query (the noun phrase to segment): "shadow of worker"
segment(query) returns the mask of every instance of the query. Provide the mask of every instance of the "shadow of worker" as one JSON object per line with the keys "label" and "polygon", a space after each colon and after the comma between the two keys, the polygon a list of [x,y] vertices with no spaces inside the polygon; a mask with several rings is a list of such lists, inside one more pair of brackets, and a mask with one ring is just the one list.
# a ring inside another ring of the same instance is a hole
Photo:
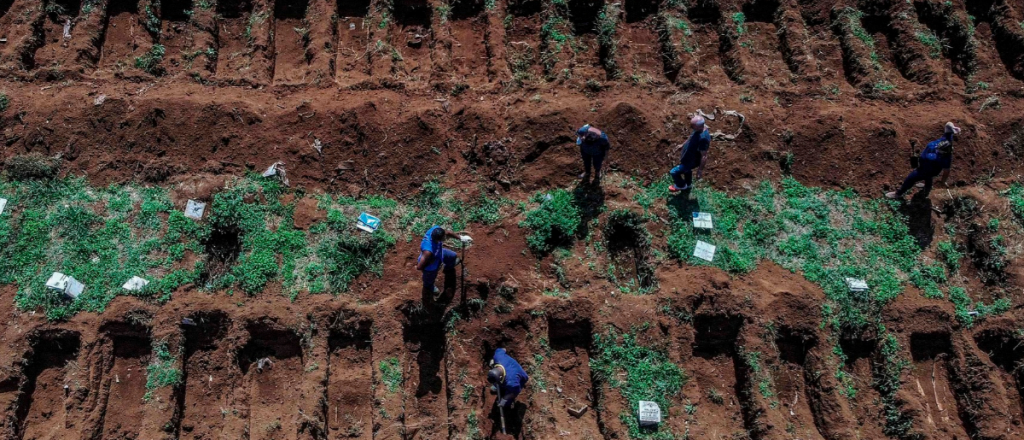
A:
{"label": "shadow of worker", "polygon": [[[527,407],[524,403],[516,401],[511,406],[504,409],[505,429],[505,434],[500,436],[500,438],[511,438],[520,439],[524,438],[522,434],[522,429]],[[496,438],[501,432],[502,423],[499,408],[496,404],[497,399],[495,398],[494,403],[491,407],[491,411],[489,418],[493,421],[491,432],[488,438]]]}
{"label": "shadow of worker", "polygon": [[933,213],[933,206],[929,196],[918,190],[912,197],[909,203],[905,203],[900,206],[899,211],[906,218],[908,230],[914,238],[919,248],[923,249],[929,247],[934,238],[935,228],[932,217]]}

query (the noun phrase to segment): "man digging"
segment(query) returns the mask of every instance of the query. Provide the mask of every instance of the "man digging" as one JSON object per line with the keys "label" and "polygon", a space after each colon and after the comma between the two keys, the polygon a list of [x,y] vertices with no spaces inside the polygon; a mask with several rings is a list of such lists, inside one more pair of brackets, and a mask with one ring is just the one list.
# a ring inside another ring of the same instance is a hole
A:
{"label": "man digging", "polygon": [[512,418],[509,422],[515,422],[513,426],[518,426],[519,416],[513,411],[515,400],[529,380],[529,377],[519,363],[507,354],[505,348],[497,348],[490,363],[491,369],[488,373],[487,378],[492,394],[496,394],[495,405],[499,413],[502,433],[506,433],[505,422],[506,413]]}
{"label": "man digging", "polygon": [[932,187],[934,177],[941,175],[939,183],[945,183],[948,178],[952,159],[953,141],[953,136],[962,130],[951,122],[946,122],[943,136],[929,143],[921,153],[919,159],[917,168],[908,175],[898,190],[884,194],[888,199],[902,199],[905,193],[912,187],[923,187],[922,196],[927,197]]}
{"label": "man digging", "polygon": [[415,269],[422,271],[423,287],[423,295],[424,301],[437,296],[442,292],[435,285],[436,278],[443,266],[446,286],[455,284],[456,277],[455,269],[459,261],[457,255],[454,251],[444,248],[444,239],[449,238],[458,239],[464,244],[472,243],[472,238],[467,235],[458,235],[447,231],[440,226],[434,225],[425,234],[421,242],[421,252]]}
{"label": "man digging", "polygon": [[588,124],[578,129],[576,144],[580,147],[580,151],[584,166],[584,173],[579,176],[583,183],[587,183],[591,173],[592,166],[594,170],[594,183],[599,184],[602,175],[601,172],[603,162],[610,147],[610,142],[606,133]]}

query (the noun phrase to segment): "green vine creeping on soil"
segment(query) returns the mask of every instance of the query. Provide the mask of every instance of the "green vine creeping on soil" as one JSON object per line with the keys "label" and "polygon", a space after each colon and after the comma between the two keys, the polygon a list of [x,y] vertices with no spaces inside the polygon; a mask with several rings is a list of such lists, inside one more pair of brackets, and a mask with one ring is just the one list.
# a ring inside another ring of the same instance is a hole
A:
{"label": "green vine creeping on soil", "polygon": [[154,356],[152,361],[146,368],[147,373],[146,392],[144,396],[145,401],[151,400],[153,391],[160,388],[171,386],[171,387],[178,386],[182,380],[182,372],[176,365],[178,360],[178,356],[171,354],[168,349],[167,343],[164,339],[154,343],[152,347]]}
{"label": "green vine creeping on soil", "polygon": [[670,361],[666,353],[666,347],[652,347],[641,345],[637,340],[637,335],[647,329],[647,324],[639,328],[634,328],[628,333],[619,333],[610,327],[604,335],[594,334],[594,355],[589,362],[595,383],[618,389],[630,409],[620,415],[620,419],[628,428],[630,439],[672,439],[677,438],[671,431],[667,422],[654,429],[641,428],[638,423],[638,404],[640,400],[657,402],[664,416],[671,414],[669,409],[682,388],[688,380],[685,371]]}
{"label": "green vine creeping on soil", "polygon": [[9,106],[10,102],[9,97],[5,94],[4,93],[0,93],[0,113],[6,111]]}
{"label": "green vine creeping on soil", "polygon": [[911,415],[903,410],[901,402],[897,396],[902,384],[901,377],[904,370],[911,364],[900,355],[901,348],[898,341],[894,335],[885,331],[884,327],[880,327],[880,333],[884,335],[881,340],[880,350],[883,362],[875,364],[874,381],[874,387],[879,391],[885,419],[884,433],[889,436],[899,438],[918,438],[911,433],[913,420]]}
{"label": "green vine creeping on soil", "polygon": [[380,362],[379,367],[381,375],[381,380],[391,394],[397,391],[403,382],[403,375],[398,357],[390,357]]}
{"label": "green vine creeping on soil", "polygon": [[135,67],[153,75],[159,75],[161,72],[160,64],[164,58],[165,52],[165,46],[156,43],[147,53],[138,57],[135,57],[134,62]]}
{"label": "green vine creeping on soil", "polygon": [[1011,211],[1014,215],[1017,221],[1024,225],[1024,186],[1020,183],[1014,183],[1005,193],[1009,201]]}

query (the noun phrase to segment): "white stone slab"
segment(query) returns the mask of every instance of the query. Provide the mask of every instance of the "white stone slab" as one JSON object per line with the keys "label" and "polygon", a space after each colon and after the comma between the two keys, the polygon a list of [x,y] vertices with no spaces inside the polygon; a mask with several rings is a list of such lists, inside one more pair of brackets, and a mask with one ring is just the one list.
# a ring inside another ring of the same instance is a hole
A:
{"label": "white stone slab", "polygon": [[714,245],[698,240],[695,247],[694,253],[693,255],[698,258],[708,261],[708,262],[712,262],[715,254],[716,248]]}
{"label": "white stone slab", "polygon": [[860,292],[868,290],[868,286],[865,280],[852,278],[847,277],[845,280],[848,287],[850,291],[855,292]]}
{"label": "white stone slab", "polygon": [[184,212],[185,216],[191,218],[195,220],[201,220],[204,214],[206,204],[204,203],[189,199],[187,205]]}
{"label": "white stone slab", "polygon": [[4,198],[0,198],[0,214],[2,214],[3,213],[5,208],[8,201],[8,200]]}
{"label": "white stone slab", "polygon": [[693,224],[695,228],[704,229],[713,229],[713,222],[711,213],[697,212],[693,212]]}
{"label": "white stone slab", "polygon": [[125,290],[132,291],[138,291],[142,290],[145,286],[149,284],[149,281],[138,276],[134,276],[129,280],[122,286]]}
{"label": "white stone slab", "polygon": [[660,408],[656,402],[648,401],[639,401],[639,408],[638,412],[639,416],[639,422],[641,426],[656,426],[661,423],[661,412]]}

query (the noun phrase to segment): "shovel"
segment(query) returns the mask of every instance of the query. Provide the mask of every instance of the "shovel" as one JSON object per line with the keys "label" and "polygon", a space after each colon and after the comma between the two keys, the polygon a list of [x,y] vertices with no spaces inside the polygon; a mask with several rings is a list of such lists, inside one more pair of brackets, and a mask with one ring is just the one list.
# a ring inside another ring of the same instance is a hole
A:
{"label": "shovel", "polygon": [[501,403],[502,397],[500,389],[500,384],[497,387],[497,402],[499,410],[500,421],[501,425],[501,431],[503,435],[507,435],[506,430],[505,423],[505,419],[504,415],[503,408],[500,403]]}

